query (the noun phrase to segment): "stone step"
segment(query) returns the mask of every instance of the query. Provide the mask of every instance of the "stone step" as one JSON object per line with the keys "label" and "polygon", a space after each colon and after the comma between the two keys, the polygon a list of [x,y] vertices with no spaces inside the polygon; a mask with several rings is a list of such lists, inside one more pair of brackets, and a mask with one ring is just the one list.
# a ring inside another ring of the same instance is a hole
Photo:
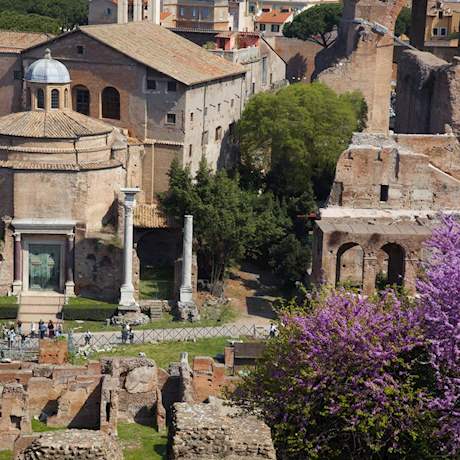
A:
{"label": "stone step", "polygon": [[26,295],[22,295],[20,299],[20,305],[49,305],[62,306],[65,301],[65,296],[42,295],[44,296]]}
{"label": "stone step", "polygon": [[27,313],[33,313],[40,312],[44,314],[49,314],[47,313],[55,314],[59,313],[62,309],[62,306],[56,305],[33,305],[31,304],[27,305],[21,304],[19,310],[19,312],[24,314]]}

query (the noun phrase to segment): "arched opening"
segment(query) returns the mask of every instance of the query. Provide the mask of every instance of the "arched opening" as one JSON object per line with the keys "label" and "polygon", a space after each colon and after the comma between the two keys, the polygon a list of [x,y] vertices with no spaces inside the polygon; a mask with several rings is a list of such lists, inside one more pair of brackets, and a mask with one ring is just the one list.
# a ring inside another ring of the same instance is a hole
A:
{"label": "arched opening", "polygon": [[364,251],[357,243],[352,242],[344,244],[340,247],[337,253],[336,266],[336,286],[345,286],[349,287],[362,288],[363,284],[364,264]]}
{"label": "arched opening", "polygon": [[376,287],[379,289],[383,289],[387,286],[401,286],[404,284],[405,270],[405,251],[401,246],[395,243],[386,243],[379,251],[377,255],[377,261],[379,270],[376,279]]}
{"label": "arched opening", "polygon": [[106,87],[102,93],[102,117],[112,119],[120,119],[120,95],[117,89],[110,87]]}
{"label": "arched opening", "polygon": [[67,108],[69,107],[69,99],[68,101],[69,96],[69,92],[67,88],[66,88],[64,92],[64,107]]}
{"label": "arched opening", "polygon": [[60,105],[59,98],[60,97],[59,90],[55,89],[54,88],[51,92],[51,108],[54,109],[59,109]]}
{"label": "arched opening", "polygon": [[74,86],[73,92],[74,110],[85,115],[90,116],[90,93],[87,87],[83,86],[84,85]]}
{"label": "arched opening", "polygon": [[136,247],[137,254],[140,264],[140,297],[144,299],[169,300],[174,298],[175,267],[175,263],[180,251],[180,239],[178,233],[175,229],[154,229],[142,235],[138,241]]}
{"label": "arched opening", "polygon": [[45,107],[45,103],[44,90],[40,88],[39,88],[36,93],[36,107],[39,109],[44,109]]}

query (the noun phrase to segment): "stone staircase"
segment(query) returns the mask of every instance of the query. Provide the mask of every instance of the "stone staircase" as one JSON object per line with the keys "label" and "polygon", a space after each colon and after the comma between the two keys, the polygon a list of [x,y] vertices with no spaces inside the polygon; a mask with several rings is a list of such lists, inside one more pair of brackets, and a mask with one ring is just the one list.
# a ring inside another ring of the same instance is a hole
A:
{"label": "stone staircase", "polygon": [[61,311],[65,301],[65,296],[57,293],[36,293],[26,293],[20,295],[18,318],[25,325],[29,324],[33,321],[36,325],[41,320],[47,322],[51,319],[55,324],[59,322],[58,315]]}
{"label": "stone staircase", "polygon": [[149,315],[152,321],[160,320],[163,318],[164,304],[169,302],[165,300],[145,300],[145,299],[138,302],[144,311],[149,310]]}

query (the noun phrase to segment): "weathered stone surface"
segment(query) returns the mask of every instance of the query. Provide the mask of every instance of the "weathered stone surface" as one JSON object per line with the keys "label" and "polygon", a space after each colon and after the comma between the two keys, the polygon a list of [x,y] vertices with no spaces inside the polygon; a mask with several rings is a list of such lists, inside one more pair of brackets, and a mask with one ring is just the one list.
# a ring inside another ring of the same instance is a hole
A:
{"label": "weathered stone surface", "polygon": [[243,415],[236,409],[224,406],[220,401],[213,400],[211,404],[200,404],[178,403],[174,404],[174,413],[170,439],[170,460],[216,460],[220,459],[233,460],[260,460],[264,459],[275,460],[276,456],[269,427],[255,417]]}
{"label": "weathered stone surface", "polygon": [[127,392],[132,394],[137,393],[144,393],[156,390],[157,384],[157,368],[153,367],[148,367],[144,366],[131,370],[126,377],[125,386]]}
{"label": "weathered stone surface", "polygon": [[44,340],[40,340],[39,353],[39,359],[38,357],[39,364],[49,364],[62,365],[67,361],[68,357],[68,346],[66,340],[50,340],[46,339]]}
{"label": "weathered stone surface", "polygon": [[44,433],[36,439],[22,452],[17,455],[15,460],[123,460],[122,450],[116,439],[100,431],[80,430],[67,430],[54,432]]}

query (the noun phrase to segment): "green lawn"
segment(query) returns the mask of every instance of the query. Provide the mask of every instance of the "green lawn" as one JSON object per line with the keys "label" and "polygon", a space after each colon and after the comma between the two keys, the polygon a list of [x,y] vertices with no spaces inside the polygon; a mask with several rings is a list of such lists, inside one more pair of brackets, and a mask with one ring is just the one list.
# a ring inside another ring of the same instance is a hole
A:
{"label": "green lawn", "polygon": [[166,459],[166,454],[167,436],[166,432],[158,432],[153,428],[136,424],[118,423],[118,432],[119,440],[123,448],[124,460],[159,460]]}
{"label": "green lawn", "polygon": [[55,431],[60,431],[66,429],[65,427],[52,427],[45,425],[47,424],[38,420],[32,419],[31,423],[32,429],[32,431],[37,433]]}
{"label": "green lawn", "polygon": [[0,305],[5,304],[9,305],[12,304],[17,304],[17,297],[15,296],[0,296]]}
{"label": "green lawn", "polygon": [[[11,451],[0,451],[0,460],[13,460],[13,452]],[[161,457],[156,457],[159,458],[163,458]]]}
{"label": "green lawn", "polygon": [[172,267],[165,268],[143,267],[141,269],[140,284],[140,299],[169,299],[173,298],[174,282],[174,268]]}
{"label": "green lawn", "polygon": [[[167,368],[171,362],[179,362],[181,352],[188,352],[190,361],[196,356],[209,356],[214,357],[219,354],[223,354],[224,348],[228,343],[228,338],[214,338],[200,339],[193,342],[163,342],[156,344],[128,345],[115,348],[112,352],[93,353],[90,358],[96,360],[102,357],[115,357],[113,356],[137,357],[141,351],[145,353],[146,357],[154,360],[159,367]],[[80,358],[76,360],[79,364],[83,358]]]}

